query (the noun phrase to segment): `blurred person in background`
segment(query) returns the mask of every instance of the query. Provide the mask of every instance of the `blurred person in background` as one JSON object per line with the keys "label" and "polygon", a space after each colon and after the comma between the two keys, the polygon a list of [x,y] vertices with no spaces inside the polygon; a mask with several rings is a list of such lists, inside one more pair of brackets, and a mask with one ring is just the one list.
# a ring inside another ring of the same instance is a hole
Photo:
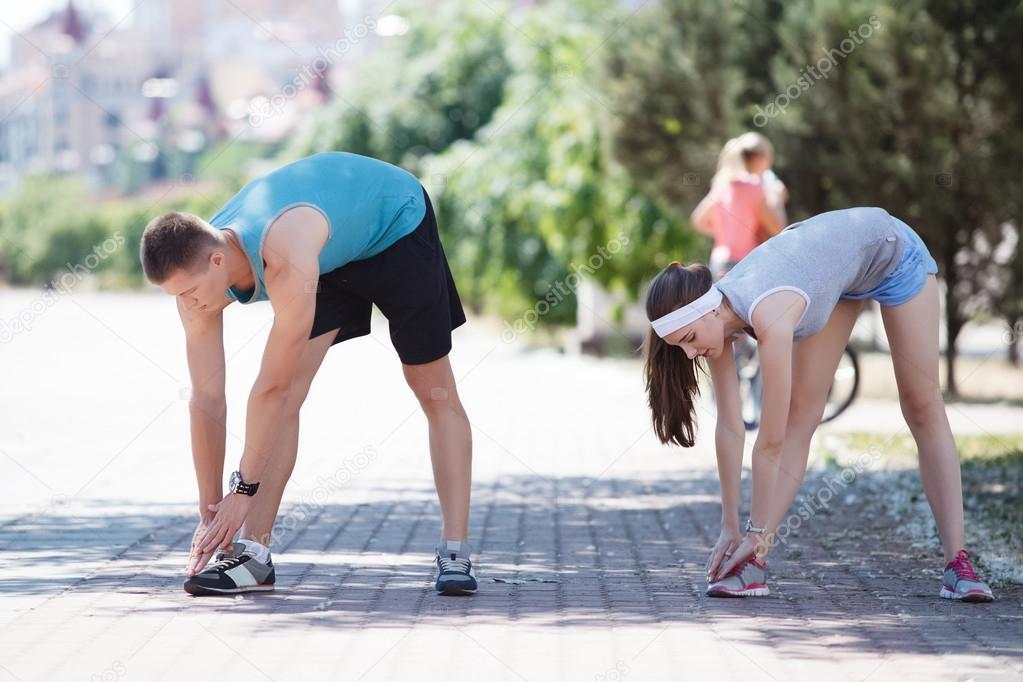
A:
{"label": "blurred person in background", "polygon": [[785,203],[788,199],[787,189],[771,169],[774,154],[772,144],[762,135],[752,131],[728,140],[720,152],[716,172],[711,182],[711,189],[692,213],[691,222],[697,230],[713,238],[714,243],[708,265],[715,279],[719,278],[757,246],[781,231],[786,223]]}

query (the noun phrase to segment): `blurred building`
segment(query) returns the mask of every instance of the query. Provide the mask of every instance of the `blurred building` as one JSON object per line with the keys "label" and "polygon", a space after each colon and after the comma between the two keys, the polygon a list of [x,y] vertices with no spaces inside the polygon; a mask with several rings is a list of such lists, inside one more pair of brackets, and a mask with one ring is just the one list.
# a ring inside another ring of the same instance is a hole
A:
{"label": "blurred building", "polygon": [[[66,6],[12,39],[10,65],[0,73],[0,194],[12,191],[26,173],[80,173],[98,187],[110,184],[117,164],[153,162],[164,156],[196,154],[225,136],[279,139],[288,134],[301,110],[321,105],[330,94],[329,71],[355,54],[352,28],[345,32],[337,0],[146,0],[127,17],[87,17],[69,0]],[[262,104],[262,125],[252,125],[255,104]],[[366,3],[347,3],[354,14]],[[360,33],[368,43],[371,31],[362,26]]]}
{"label": "blurred building", "polygon": [[105,171],[125,147],[137,142],[145,143],[151,132],[144,123],[154,114],[151,100],[142,95],[142,84],[158,72],[172,73],[179,62],[174,52],[153,47],[142,32],[119,29],[102,38],[101,28],[79,13],[71,1],[65,9],[50,16],[13,39],[10,66],[0,76],[0,189],[10,191],[24,173],[81,173],[102,184]]}

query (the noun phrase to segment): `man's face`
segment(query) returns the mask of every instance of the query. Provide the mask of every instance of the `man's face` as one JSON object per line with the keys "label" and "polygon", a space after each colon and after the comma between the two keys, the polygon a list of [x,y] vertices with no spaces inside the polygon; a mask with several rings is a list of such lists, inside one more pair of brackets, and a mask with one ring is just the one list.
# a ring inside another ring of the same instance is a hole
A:
{"label": "man's face", "polygon": [[184,309],[191,312],[209,313],[221,310],[230,302],[224,293],[229,285],[223,252],[213,251],[206,262],[191,269],[180,269],[160,285],[165,292],[179,298]]}

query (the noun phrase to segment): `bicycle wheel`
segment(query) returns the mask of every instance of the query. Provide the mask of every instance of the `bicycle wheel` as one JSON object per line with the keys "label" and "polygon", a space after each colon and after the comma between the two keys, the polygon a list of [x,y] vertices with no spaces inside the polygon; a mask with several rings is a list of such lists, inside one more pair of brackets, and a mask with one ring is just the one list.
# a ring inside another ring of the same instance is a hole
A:
{"label": "bicycle wheel", "polygon": [[754,343],[749,345],[737,348],[735,354],[739,385],[739,391],[741,414],[746,430],[753,431],[759,427],[762,401],[762,381],[759,360]]}
{"label": "bicycle wheel", "polygon": [[821,423],[827,423],[835,419],[851,405],[857,395],[860,379],[858,356],[852,348],[847,346],[836,370],[834,379],[828,393],[824,414]]}
{"label": "bicycle wheel", "polygon": [[747,431],[753,431],[759,428],[762,398],[762,388],[759,369],[755,375],[748,380],[740,381],[740,396],[744,426]]}

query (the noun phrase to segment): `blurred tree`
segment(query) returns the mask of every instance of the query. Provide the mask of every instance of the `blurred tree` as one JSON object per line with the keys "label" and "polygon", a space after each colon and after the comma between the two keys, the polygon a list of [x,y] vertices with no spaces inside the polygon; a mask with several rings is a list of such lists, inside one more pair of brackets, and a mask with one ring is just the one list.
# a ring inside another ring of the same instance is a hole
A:
{"label": "blurred tree", "polygon": [[737,70],[742,76],[737,84],[739,101],[742,106],[740,113],[746,130],[752,128],[754,112],[750,104],[767,100],[774,92],[770,70],[772,58],[782,49],[779,27],[785,16],[785,3],[780,0],[736,0],[731,3],[735,16],[735,32],[729,38],[734,52]]}
{"label": "blurred tree", "polygon": [[353,77],[353,88],[343,91],[310,128],[298,137],[287,154],[295,158],[320,151],[339,150],[373,156],[417,172],[420,158],[446,149],[453,141],[469,138],[489,120],[502,99],[503,88],[511,70],[506,57],[506,29],[503,18],[488,6],[464,0],[420,6],[410,5],[401,11],[414,17],[407,34],[390,38],[380,52],[358,66]]}
{"label": "blurred tree", "polygon": [[252,162],[264,159],[274,159],[282,150],[282,144],[232,138],[206,149],[194,163],[194,169],[186,169],[182,172],[188,172],[194,175],[196,180],[211,180],[220,182],[227,188],[237,191],[246,182],[251,179]]}
{"label": "blurred tree", "polygon": [[1007,330],[1005,337],[1008,361],[1014,366],[1019,366],[1020,362],[1019,346],[1023,338],[1023,238],[1017,225],[1004,224],[1002,229],[1007,233],[1001,241],[999,248],[992,256],[990,260],[994,265],[993,281],[990,290],[992,294],[991,306],[994,313],[1001,317],[1006,324]]}
{"label": "blurred tree", "polygon": [[225,190],[194,192],[158,206],[140,199],[130,199],[99,202],[91,199],[83,182],[79,179],[33,176],[25,179],[19,192],[0,204],[0,254],[5,270],[4,276],[13,284],[30,285],[46,285],[70,272],[80,281],[86,272],[96,276],[100,285],[121,286],[136,286],[144,281],[138,256],[141,234],[149,220],[159,212],[181,210],[209,218],[230,195]]}
{"label": "blurred tree", "polygon": [[61,272],[69,264],[79,263],[98,244],[108,237],[107,227],[95,213],[83,210],[87,195],[84,183],[75,179],[60,179],[42,176],[27,177],[17,194],[0,206],[0,247],[3,251],[9,280],[16,284],[40,284]]}
{"label": "blurred tree", "polygon": [[[862,1],[820,0],[789,4],[779,32],[784,50],[773,59],[771,71],[778,96],[764,104],[763,129],[786,157],[786,178],[793,200],[794,213],[813,213],[855,205],[880,205],[918,230],[939,264],[945,284],[945,325],[948,342],[946,386],[950,396],[958,395],[955,367],[957,337],[968,320],[991,302],[980,268],[967,267],[978,233],[983,233],[995,251],[1005,222],[1019,219],[1021,197],[1016,187],[1023,167],[1023,28],[1019,2],[911,1],[884,5]],[[823,67],[829,56],[834,63],[824,78],[807,77],[807,66]]]}
{"label": "blurred tree", "polygon": [[[687,215],[707,190],[722,143],[737,132],[736,100],[745,87],[744,75],[739,69],[740,57],[753,61],[753,44],[739,35],[740,27],[757,23],[748,17],[756,3],[707,3],[696,0],[668,0],[636,15],[610,39],[604,60],[609,107],[613,113],[612,148],[617,159],[629,170],[641,187],[647,188]],[[744,41],[746,52],[738,50],[740,39]]]}
{"label": "blurred tree", "polygon": [[[783,177],[791,193],[790,215],[795,219],[836,208],[879,204],[910,224],[921,234],[940,266],[945,285],[946,330],[949,341],[946,383],[950,394],[956,395],[955,342],[964,324],[976,313],[995,304],[978,267],[968,267],[978,235],[983,233],[995,254],[1005,222],[1018,224],[1022,198],[1016,187],[1023,168],[1023,7],[1017,1],[975,2],[909,0],[879,4],[860,0],[802,0],[786,3],[736,2],[722,8],[689,0],[668,0],[639,15],[617,38],[608,65],[613,106],[619,118],[614,137],[614,153],[638,179],[681,210],[690,211],[706,188],[717,150],[728,137],[745,129],[758,129],[775,143]],[[1020,303],[1003,301],[998,305],[1009,311]]]}
{"label": "blurred tree", "polygon": [[611,155],[607,130],[611,116],[597,54],[624,13],[614,2],[589,2],[570,7],[550,5],[511,18],[516,24],[509,36],[509,55],[515,74],[508,82],[502,106],[472,140],[457,143],[444,153],[426,160],[424,177],[437,200],[453,268],[470,304],[479,309],[488,297],[500,299],[503,313],[521,312],[541,300],[555,301],[544,321],[572,322],[575,314],[575,287],[580,276],[590,277],[608,288],[621,288],[632,296],[655,268],[671,258],[684,256],[693,239],[682,230],[680,221],[639,190],[630,175]]}

